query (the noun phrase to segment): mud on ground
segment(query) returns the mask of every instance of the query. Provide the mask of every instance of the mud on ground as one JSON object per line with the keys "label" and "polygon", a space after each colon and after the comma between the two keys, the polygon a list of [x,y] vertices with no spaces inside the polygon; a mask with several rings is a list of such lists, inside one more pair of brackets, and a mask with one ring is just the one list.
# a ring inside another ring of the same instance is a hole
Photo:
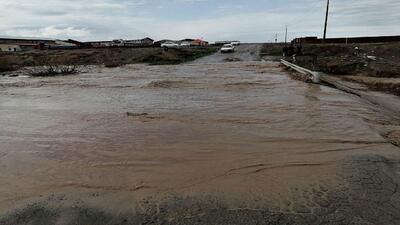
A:
{"label": "mud on ground", "polygon": [[322,224],[335,225],[339,224],[354,225],[380,224],[395,225],[400,222],[400,194],[398,187],[400,180],[398,174],[400,170],[398,160],[385,158],[377,155],[365,155],[346,159],[343,163],[341,173],[344,179],[344,183],[333,188],[322,185],[314,185],[305,190],[299,189],[292,190],[295,197],[291,199],[284,199],[282,205],[278,206],[274,203],[270,203],[264,199],[255,199],[251,201],[243,201],[232,203],[232,200],[214,196],[188,197],[182,197],[178,195],[173,195],[157,200],[151,198],[145,199],[140,202],[131,202],[132,211],[128,213],[111,213],[95,207],[91,207],[76,200],[73,205],[65,204],[70,200],[62,196],[52,196],[46,201],[35,203],[12,213],[0,220],[1,224],[7,225],[22,224],[36,225],[69,224],[123,225],[128,224],[164,224],[185,225],[189,224],[208,225],[230,224],[241,225],[256,224],[275,225],[298,224],[296,225]]}
{"label": "mud on ground", "polygon": [[[400,197],[398,192],[400,156],[399,148],[387,137],[397,137],[386,130],[400,130],[394,119],[375,106],[366,103],[355,96],[328,87],[310,84],[291,79],[278,63],[254,61],[224,62],[226,55],[214,55],[192,63],[163,66],[129,65],[117,68],[96,67],[90,72],[71,77],[36,78],[20,77],[2,77],[0,88],[0,224],[13,225],[74,224],[185,224],[268,224],[395,225],[399,224]],[[252,58],[257,53],[249,54],[261,46],[243,46],[231,57]]]}

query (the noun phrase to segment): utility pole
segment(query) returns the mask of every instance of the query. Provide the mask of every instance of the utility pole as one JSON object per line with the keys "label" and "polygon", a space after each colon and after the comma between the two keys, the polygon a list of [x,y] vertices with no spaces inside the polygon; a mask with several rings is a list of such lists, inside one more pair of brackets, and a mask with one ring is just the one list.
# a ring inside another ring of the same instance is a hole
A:
{"label": "utility pole", "polygon": [[287,44],[287,37],[288,31],[288,27],[286,24],[285,38],[285,47]]}
{"label": "utility pole", "polygon": [[278,41],[278,34],[276,34],[275,37],[275,43],[279,42]]}
{"label": "utility pole", "polygon": [[326,40],[327,28],[328,24],[329,8],[330,4],[330,0],[327,0],[327,4],[326,13],[325,22],[324,31],[323,42],[327,41]]}

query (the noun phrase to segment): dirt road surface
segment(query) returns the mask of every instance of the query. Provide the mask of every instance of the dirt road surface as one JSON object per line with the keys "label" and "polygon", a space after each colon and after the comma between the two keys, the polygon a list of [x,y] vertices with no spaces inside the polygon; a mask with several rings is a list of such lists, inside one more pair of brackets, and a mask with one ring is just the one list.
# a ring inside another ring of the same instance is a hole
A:
{"label": "dirt road surface", "polygon": [[130,65],[119,68],[94,68],[91,72],[74,76],[47,78],[2,77],[0,83],[0,224],[58,225],[73,224],[216,224],[272,224],[393,225],[400,224],[400,150],[384,137],[388,129],[398,129],[398,122],[357,97],[331,88],[293,80],[276,63],[256,61],[258,45],[242,45],[233,58],[242,58],[241,62],[223,62],[227,55],[217,54],[189,64],[169,66]]}
{"label": "dirt road surface", "polygon": [[262,46],[263,45],[257,44],[241,44],[243,45],[235,46],[235,52],[233,53],[223,53],[225,54],[219,53],[215,54],[205,57],[198,59],[194,62],[191,63],[200,64],[217,63],[221,63],[235,61],[255,61],[260,60],[260,53]]}

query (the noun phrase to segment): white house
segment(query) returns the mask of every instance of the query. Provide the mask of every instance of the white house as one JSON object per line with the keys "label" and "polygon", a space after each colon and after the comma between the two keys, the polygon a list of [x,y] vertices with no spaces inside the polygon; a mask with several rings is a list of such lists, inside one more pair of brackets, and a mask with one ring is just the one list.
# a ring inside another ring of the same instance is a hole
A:
{"label": "white house", "polygon": [[[0,45],[7,45],[11,46],[11,49],[13,52],[15,47],[17,52],[19,48],[25,50],[28,49],[33,49],[42,47],[47,46],[55,45],[55,40],[51,39],[39,38],[35,38],[15,37],[1,37],[0,35]],[[6,46],[5,46],[7,51],[10,51],[8,47]]]}
{"label": "white house", "polygon": [[77,45],[75,44],[60,40],[55,40],[55,46],[68,47],[76,47]]}
{"label": "white house", "polygon": [[21,47],[19,45],[9,44],[0,44],[0,51],[5,52],[17,52],[22,51]]}

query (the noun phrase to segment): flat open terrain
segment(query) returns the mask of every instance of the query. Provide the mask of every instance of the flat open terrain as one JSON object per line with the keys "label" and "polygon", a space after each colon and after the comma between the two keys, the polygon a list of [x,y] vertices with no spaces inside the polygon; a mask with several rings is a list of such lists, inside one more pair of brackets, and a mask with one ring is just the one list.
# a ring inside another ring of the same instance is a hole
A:
{"label": "flat open terrain", "polygon": [[[114,224],[278,224],[393,225],[400,224],[400,149],[386,139],[388,130],[400,130],[398,121],[384,114],[377,108],[352,95],[331,88],[293,80],[275,62],[258,62],[259,45],[243,45],[232,55],[213,55],[188,64],[163,66],[129,65],[118,68],[95,67],[91,72],[71,76],[44,78],[0,77],[0,224],[25,224],[34,225],[59,224]],[[241,62],[224,62],[224,57],[239,58]]]}

